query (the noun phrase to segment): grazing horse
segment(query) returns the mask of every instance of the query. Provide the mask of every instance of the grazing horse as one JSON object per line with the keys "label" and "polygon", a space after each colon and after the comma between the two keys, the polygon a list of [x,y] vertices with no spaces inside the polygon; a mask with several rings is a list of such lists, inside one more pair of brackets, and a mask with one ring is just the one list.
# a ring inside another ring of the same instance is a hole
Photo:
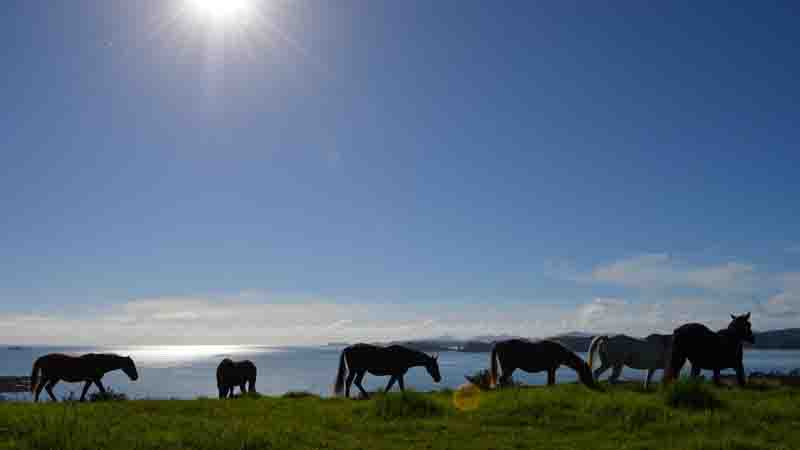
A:
{"label": "grazing horse", "polygon": [[255,386],[257,374],[257,368],[251,361],[247,360],[235,362],[227,358],[222,360],[217,369],[216,374],[219,397],[221,399],[229,397],[233,397],[235,387],[239,386],[241,394],[245,394],[245,385],[247,385],[247,391],[251,393],[255,393]]}
{"label": "grazing horse", "polygon": [[52,400],[57,401],[52,389],[61,380],[68,382],[85,382],[80,400],[84,402],[87,391],[93,382],[104,395],[106,391],[100,379],[108,372],[121,369],[133,381],[138,380],[138,372],[134,363],[130,357],[125,357],[113,354],[96,354],[92,353],[79,356],[72,356],[63,354],[53,353],[38,358],[33,364],[31,378],[31,391],[34,395],[34,401],[38,402],[41,391],[45,389]]}
{"label": "grazing horse", "polygon": [[591,342],[588,354],[588,365],[591,370],[595,356],[599,355],[601,363],[600,367],[594,370],[593,374],[595,381],[605,371],[613,367],[613,371],[608,381],[614,383],[618,381],[624,366],[647,371],[647,376],[643,386],[646,390],[656,370],[666,368],[672,337],[671,335],[653,334],[644,339],[636,338],[621,334],[609,337],[604,335],[596,336]]}
{"label": "grazing horse", "polygon": [[[419,351],[396,345],[384,347],[361,343],[347,347],[341,352],[339,366],[334,385],[334,395],[341,395],[344,389],[345,397],[349,398],[351,384],[354,383],[364,397],[369,397],[361,383],[366,372],[378,376],[387,376],[391,377],[385,389],[387,393],[393,386],[396,381],[399,385],[400,390],[404,392],[404,376],[411,367],[424,366],[434,381],[438,383],[441,379],[437,356],[431,356]],[[345,381],[345,372],[347,376]]]}
{"label": "grazing horse", "polygon": [[739,316],[731,315],[732,321],[726,329],[714,332],[702,324],[692,323],[683,325],[674,331],[671,356],[663,382],[668,383],[678,376],[687,359],[692,363],[691,375],[695,377],[699,376],[701,369],[713,370],[713,380],[716,385],[720,385],[720,371],[727,368],[735,369],[739,386],[746,385],[743,363],[743,342],[754,343],[755,339],[752,332],[749,313]]}
{"label": "grazing horse", "polygon": [[548,371],[548,385],[554,385],[556,371],[561,365],[565,365],[576,371],[581,382],[590,387],[595,387],[595,383],[588,365],[577,355],[559,343],[551,340],[530,341],[521,339],[513,339],[499,342],[494,345],[491,354],[490,366],[491,386],[498,386],[498,363],[502,371],[499,381],[500,386],[507,384],[513,373],[518,368],[528,373]]}

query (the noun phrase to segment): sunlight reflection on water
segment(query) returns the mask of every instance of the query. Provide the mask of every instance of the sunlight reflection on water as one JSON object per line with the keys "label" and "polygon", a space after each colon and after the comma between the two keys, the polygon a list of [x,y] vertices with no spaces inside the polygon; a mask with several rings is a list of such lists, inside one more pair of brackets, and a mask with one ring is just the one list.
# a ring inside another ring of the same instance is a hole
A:
{"label": "sunlight reflection on water", "polygon": [[219,360],[226,357],[234,359],[247,355],[253,355],[267,353],[274,353],[280,351],[279,349],[260,346],[222,345],[153,345],[149,346],[109,347],[108,352],[131,356],[139,366],[156,368],[177,367],[198,362],[204,360]]}

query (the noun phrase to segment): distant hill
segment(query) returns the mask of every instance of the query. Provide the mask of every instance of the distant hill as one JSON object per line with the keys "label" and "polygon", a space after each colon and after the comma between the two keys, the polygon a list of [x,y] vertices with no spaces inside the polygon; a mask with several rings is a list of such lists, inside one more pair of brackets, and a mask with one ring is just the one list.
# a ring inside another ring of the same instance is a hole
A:
{"label": "distant hill", "polygon": [[785,329],[754,333],[755,337],[755,343],[751,348],[764,349],[800,349],[800,328],[792,328],[790,329]]}

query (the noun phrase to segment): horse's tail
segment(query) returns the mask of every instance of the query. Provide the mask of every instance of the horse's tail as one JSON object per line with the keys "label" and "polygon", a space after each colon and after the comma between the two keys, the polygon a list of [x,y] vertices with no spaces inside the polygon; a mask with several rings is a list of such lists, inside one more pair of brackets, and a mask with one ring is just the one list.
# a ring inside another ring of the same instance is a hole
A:
{"label": "horse's tail", "polygon": [[498,358],[497,345],[495,344],[492,349],[490,359],[490,387],[494,388],[497,384],[498,370]]}
{"label": "horse's tail", "polygon": [[343,349],[341,353],[340,358],[339,365],[334,385],[334,395],[338,396],[342,394],[344,389],[345,373],[346,375],[347,368],[346,353],[347,349]]}
{"label": "horse's tail", "polygon": [[40,363],[41,358],[37,358],[33,364],[32,369],[30,380],[30,385],[31,393],[35,393],[38,387],[39,379],[39,374],[41,371],[41,361]]}
{"label": "horse's tail", "polygon": [[593,360],[599,349],[602,344],[607,344],[608,340],[608,336],[604,335],[600,335],[593,338],[590,345],[588,353],[588,366],[591,371],[593,367]]}
{"label": "horse's tail", "polygon": [[220,364],[217,369],[216,374],[217,385],[220,390],[223,387],[224,383],[224,373],[222,364]]}

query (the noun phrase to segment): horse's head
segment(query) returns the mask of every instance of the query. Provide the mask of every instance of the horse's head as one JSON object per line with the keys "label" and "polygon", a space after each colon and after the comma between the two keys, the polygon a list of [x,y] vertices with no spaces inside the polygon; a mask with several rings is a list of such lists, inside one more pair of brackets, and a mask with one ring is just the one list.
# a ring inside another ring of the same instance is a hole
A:
{"label": "horse's head", "polygon": [[437,383],[441,381],[441,377],[439,369],[438,360],[438,354],[431,356],[427,356],[427,361],[426,359],[425,367],[427,371],[433,379]]}
{"label": "horse's head", "polygon": [[735,336],[746,342],[753,344],[755,340],[751,327],[750,318],[750,313],[749,313],[738,316],[731,314],[732,320],[727,329]]}
{"label": "horse's head", "polygon": [[137,369],[134,362],[131,357],[123,357],[123,363],[122,370],[132,381],[136,381],[139,377]]}

